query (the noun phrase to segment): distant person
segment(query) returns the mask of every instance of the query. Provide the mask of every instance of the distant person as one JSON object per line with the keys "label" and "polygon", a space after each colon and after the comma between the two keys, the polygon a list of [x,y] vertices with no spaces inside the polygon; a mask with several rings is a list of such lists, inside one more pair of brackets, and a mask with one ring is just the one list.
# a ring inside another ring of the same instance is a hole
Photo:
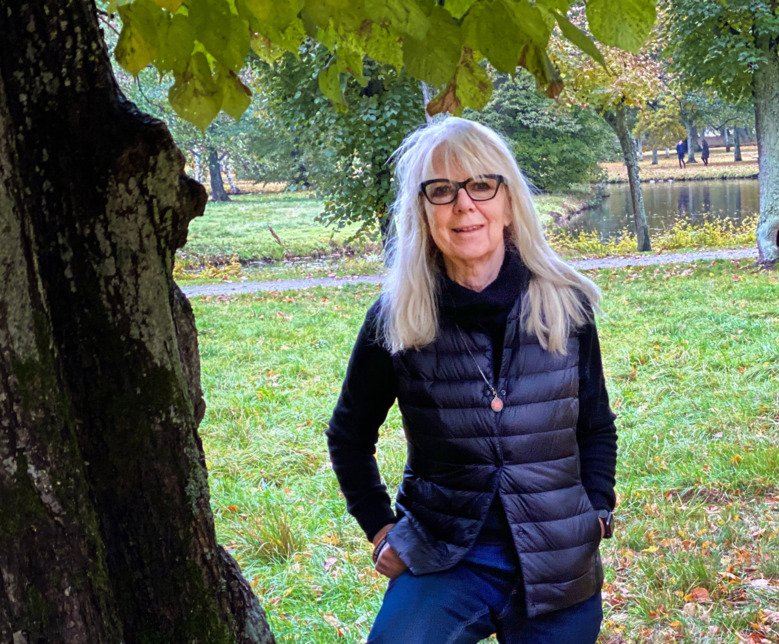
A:
{"label": "distant person", "polygon": [[680,140],[679,141],[676,146],[676,150],[678,159],[679,167],[684,169],[686,166],[685,157],[687,152],[687,148],[686,141]]}
{"label": "distant person", "polygon": [[709,146],[705,138],[703,138],[700,143],[701,149],[701,157],[705,166],[708,166],[708,161],[710,154]]}

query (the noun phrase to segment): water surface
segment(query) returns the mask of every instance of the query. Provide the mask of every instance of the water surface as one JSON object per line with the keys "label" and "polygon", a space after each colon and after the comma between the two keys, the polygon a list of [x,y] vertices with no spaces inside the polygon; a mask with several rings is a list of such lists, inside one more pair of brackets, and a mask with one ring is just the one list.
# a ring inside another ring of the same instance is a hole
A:
{"label": "water surface", "polygon": [[[758,181],[754,179],[739,180],[720,180],[643,183],[642,187],[650,232],[668,230],[676,221],[683,220],[695,225],[714,219],[730,219],[737,223],[759,211],[759,198]],[[617,235],[626,228],[632,231],[634,227],[629,188],[627,184],[611,184],[606,187],[608,195],[600,205],[585,212],[571,224],[570,229],[577,230],[597,231],[604,240]]]}

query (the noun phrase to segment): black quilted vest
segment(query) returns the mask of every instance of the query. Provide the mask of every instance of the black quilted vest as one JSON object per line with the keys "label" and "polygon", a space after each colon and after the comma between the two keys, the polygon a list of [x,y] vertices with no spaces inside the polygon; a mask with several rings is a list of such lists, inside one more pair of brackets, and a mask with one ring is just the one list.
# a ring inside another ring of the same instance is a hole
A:
{"label": "black quilted vest", "polygon": [[[475,542],[497,490],[504,509],[520,563],[528,616],[532,617],[579,603],[596,593],[604,578],[599,555],[600,523],[581,483],[576,430],[578,411],[578,337],[570,336],[566,357],[543,350],[536,339],[521,332],[519,299],[508,316],[499,381],[495,385],[506,405],[498,414],[490,408],[491,395],[473,359],[489,378],[493,370],[491,339],[483,332],[461,330],[443,320],[437,340],[423,349],[400,352],[393,357],[398,383],[398,400],[408,445],[407,462],[396,505],[400,519],[387,538],[415,575],[446,570],[456,564]],[[473,358],[468,353],[463,340],[469,342]]]}

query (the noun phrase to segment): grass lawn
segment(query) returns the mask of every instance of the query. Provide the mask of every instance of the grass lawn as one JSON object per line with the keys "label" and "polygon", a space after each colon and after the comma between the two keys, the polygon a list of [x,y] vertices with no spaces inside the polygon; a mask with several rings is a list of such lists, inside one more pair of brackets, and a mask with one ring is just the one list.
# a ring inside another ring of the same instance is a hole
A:
{"label": "grass lawn", "polygon": [[[733,152],[725,152],[725,148],[712,148],[708,166],[704,166],[699,153],[696,153],[697,164],[687,164],[686,168],[679,168],[675,149],[666,159],[663,152],[659,153],[657,165],[651,165],[651,151],[645,151],[644,160],[639,162],[641,181],[662,180],[690,180],[713,179],[754,178],[758,176],[757,146],[742,146],[742,162],[733,162]],[[607,182],[627,182],[627,172],[623,162],[601,163],[607,174]]]}
{"label": "grass lawn", "polygon": [[[617,537],[601,546],[606,568],[604,642],[723,642],[779,640],[779,333],[779,274],[756,272],[749,263],[715,263],[592,272],[605,294],[604,315],[599,325],[612,404],[619,416],[618,517]],[[351,346],[366,309],[378,293],[375,286],[352,286],[336,289],[194,299],[202,358],[202,381],[209,407],[201,431],[207,458],[218,537],[234,555],[262,601],[279,642],[364,642],[386,582],[371,569],[369,545],[346,509],[327,459],[324,431],[339,390]],[[391,490],[398,485],[406,452],[398,413],[393,409],[381,433],[377,460]]]}
{"label": "grass lawn", "polygon": [[363,253],[376,245],[374,240],[350,241],[358,227],[350,226],[340,230],[330,229],[314,221],[321,209],[321,202],[306,192],[269,194],[248,194],[233,196],[229,203],[208,202],[204,216],[191,221],[187,243],[179,254],[185,264],[199,264],[207,262],[223,262],[234,255],[242,262],[254,260],[279,260],[298,256],[315,257],[330,255],[336,252],[342,254]]}

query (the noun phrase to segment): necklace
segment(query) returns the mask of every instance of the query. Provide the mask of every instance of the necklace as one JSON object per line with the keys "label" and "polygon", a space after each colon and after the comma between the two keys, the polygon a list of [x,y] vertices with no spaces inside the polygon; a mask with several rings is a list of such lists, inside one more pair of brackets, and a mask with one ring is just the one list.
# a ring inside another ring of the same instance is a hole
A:
{"label": "necklace", "polygon": [[502,411],[504,407],[504,402],[499,396],[497,391],[488,379],[484,373],[470,350],[469,343],[466,339],[459,325],[455,324],[456,327],[465,347],[467,352],[477,368],[482,378],[488,387],[493,397],[490,403],[490,407],[496,414]]}

